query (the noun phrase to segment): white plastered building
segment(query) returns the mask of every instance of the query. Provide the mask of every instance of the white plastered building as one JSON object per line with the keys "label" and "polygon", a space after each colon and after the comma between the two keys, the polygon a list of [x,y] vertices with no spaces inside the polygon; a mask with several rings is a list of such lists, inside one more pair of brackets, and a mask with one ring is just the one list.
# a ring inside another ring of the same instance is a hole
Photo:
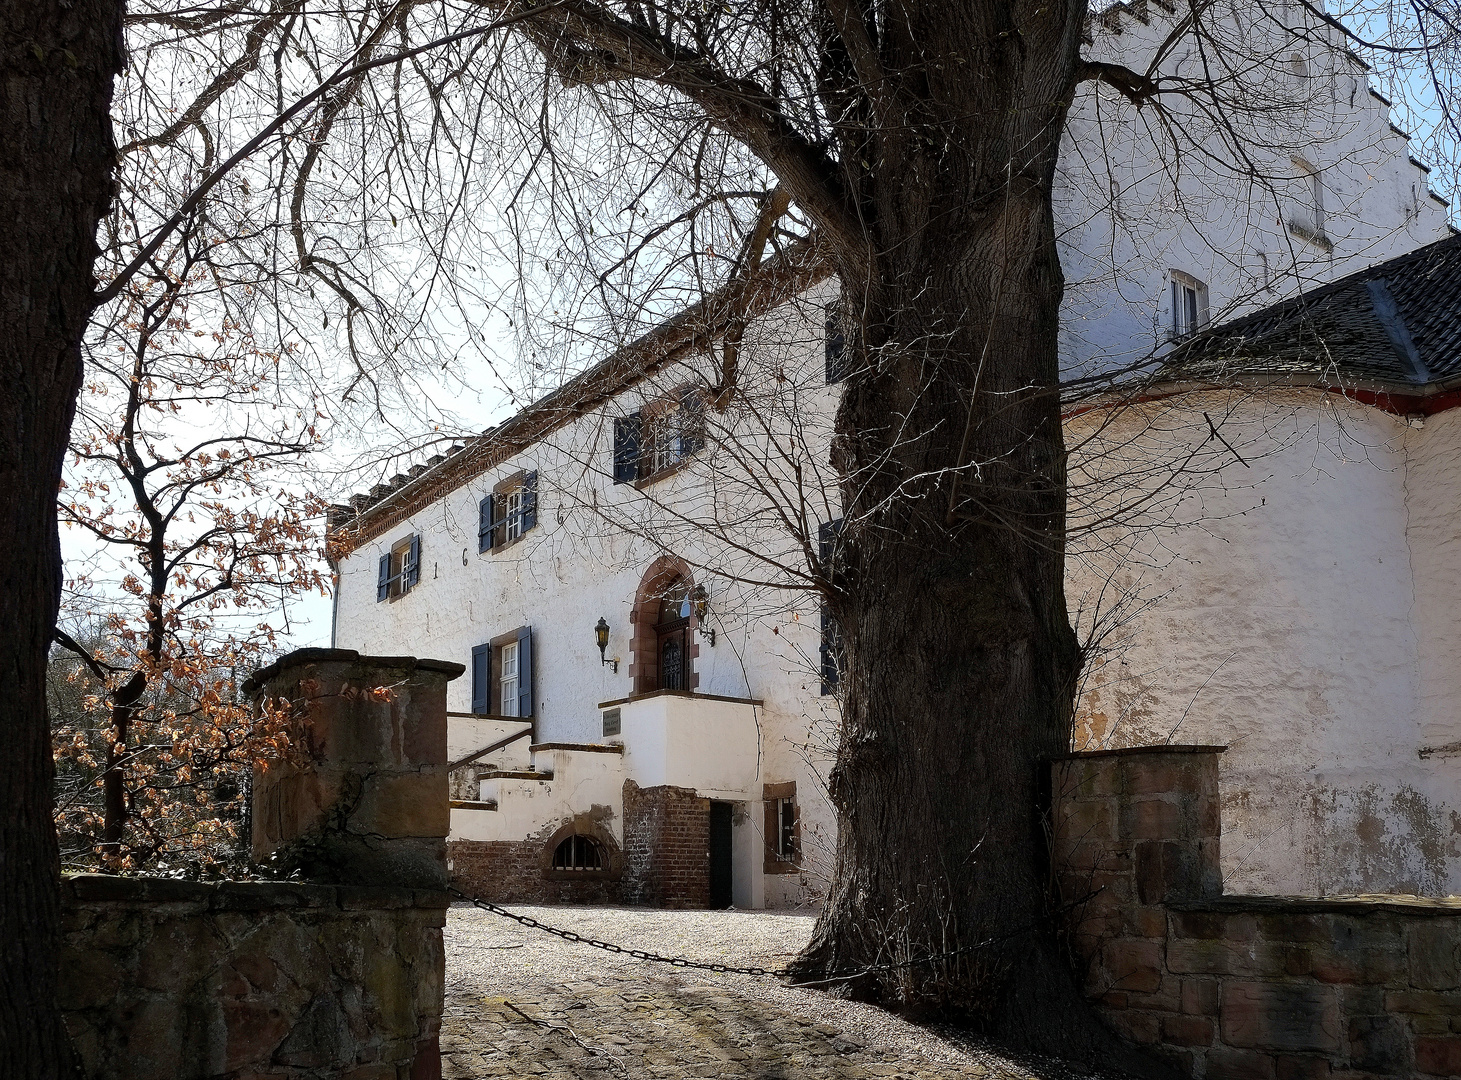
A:
{"label": "white plastered building", "polygon": [[[839,386],[827,315],[837,283],[807,254],[783,259],[658,328],[482,436],[354,499],[330,517],[338,577],[335,647],[459,660],[470,674],[451,686],[452,866],[462,884],[496,898],[783,907],[815,903],[830,872],[836,822],[824,788],[837,733],[836,697],[818,604],[800,576],[839,514],[828,452]],[[1113,539],[1113,526],[1073,539],[1068,591],[1081,619],[1106,626],[1083,687],[1076,741],[1086,747],[1169,741],[1226,743],[1224,861],[1231,887],[1286,892],[1461,889],[1461,797],[1452,798],[1461,691],[1444,658],[1461,648],[1461,550],[1454,509],[1461,501],[1461,411],[1448,409],[1446,360],[1424,381],[1399,370],[1292,365],[1277,379],[1260,362],[1166,380],[1140,409],[1095,402],[1070,411],[1073,474],[1093,481],[1076,523],[1113,499],[1108,452],[1082,465],[1091,448],[1212,457],[1215,419],[1235,456],[1184,477],[1166,511]],[[1446,218],[1357,63],[1318,21],[1279,78],[1307,116],[1252,119],[1261,183],[1185,154],[1178,167],[1139,113],[1107,88],[1086,83],[1073,107],[1056,192],[1066,279],[1061,363],[1073,378],[1161,356],[1174,341],[1443,238]],[[1094,21],[1089,54],[1145,66],[1170,33],[1176,16],[1157,5],[1111,8]],[[745,323],[738,399],[722,412],[713,396],[725,328]],[[1176,47],[1158,68],[1179,76],[1190,59]],[[1255,484],[1254,462],[1274,475]]]}

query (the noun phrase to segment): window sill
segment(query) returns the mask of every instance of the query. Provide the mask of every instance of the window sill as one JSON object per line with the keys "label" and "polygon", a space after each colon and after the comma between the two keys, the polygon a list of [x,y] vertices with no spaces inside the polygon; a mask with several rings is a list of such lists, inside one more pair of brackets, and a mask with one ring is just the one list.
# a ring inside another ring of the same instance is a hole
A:
{"label": "window sill", "polygon": [[495,555],[516,546],[526,539],[533,529],[531,528],[522,533],[514,539],[479,552],[479,555]]}
{"label": "window sill", "polygon": [[682,459],[675,463],[648,476],[634,481],[635,490],[641,490],[658,483],[685,470],[696,460],[696,454]]}
{"label": "window sill", "polygon": [[1296,222],[1290,222],[1288,226],[1290,233],[1296,237],[1319,248],[1327,253],[1332,253],[1334,248],[1334,242],[1321,232],[1316,232]]}
{"label": "window sill", "polygon": [[767,856],[763,863],[763,875],[787,875],[799,873],[802,869],[798,861],[785,860],[777,856]]}

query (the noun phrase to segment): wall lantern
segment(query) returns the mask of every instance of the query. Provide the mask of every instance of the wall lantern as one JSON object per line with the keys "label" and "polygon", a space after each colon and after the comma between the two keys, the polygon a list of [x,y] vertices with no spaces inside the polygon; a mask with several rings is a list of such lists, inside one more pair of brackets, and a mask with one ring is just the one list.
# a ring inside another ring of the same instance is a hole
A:
{"label": "wall lantern", "polygon": [[617,674],[620,661],[618,657],[610,659],[605,656],[610,631],[610,627],[605,618],[601,616],[594,629],[596,638],[596,642],[601,655],[601,664],[612,664],[614,674]]}
{"label": "wall lantern", "polygon": [[694,615],[701,634],[712,648],[715,646],[716,631],[705,624],[708,613],[708,595],[703,585],[697,585],[688,592],[680,607],[680,617],[687,619]]}

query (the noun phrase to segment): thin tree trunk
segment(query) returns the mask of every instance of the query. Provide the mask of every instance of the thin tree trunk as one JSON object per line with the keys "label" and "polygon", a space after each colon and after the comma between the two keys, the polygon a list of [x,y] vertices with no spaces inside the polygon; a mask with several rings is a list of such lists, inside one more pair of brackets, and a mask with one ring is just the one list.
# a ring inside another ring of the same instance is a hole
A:
{"label": "thin tree trunk", "polygon": [[838,418],[837,460],[844,472],[844,557],[835,609],[845,644],[841,744],[830,787],[839,816],[838,858],[830,896],[802,964],[807,971],[848,973],[851,991],[915,1013],[963,1016],[1008,1041],[1046,1052],[1132,1064],[1084,1001],[1054,932],[1040,777],[1051,757],[1068,750],[1079,652],[1064,601],[1065,459],[1058,400],[1057,331],[1063,281],[1055,247],[1051,194],[1056,155],[1071,92],[1084,4],[904,1],[879,50],[903,112],[870,125],[865,142],[843,149],[872,167],[863,210],[876,243],[870,255],[839,253],[845,304],[862,337]]}
{"label": "thin tree trunk", "polygon": [[0,730],[6,751],[0,757],[0,984],[0,1075],[33,1078],[72,1076],[73,1055],[55,1000],[59,931],[59,860],[52,810],[52,757],[45,691],[46,661],[58,608],[62,574],[54,505],[81,373],[79,345],[91,306],[95,230],[108,202],[114,153],[109,116],[113,80],[121,65],[121,4],[115,0],[0,0],[0,365],[0,595]]}

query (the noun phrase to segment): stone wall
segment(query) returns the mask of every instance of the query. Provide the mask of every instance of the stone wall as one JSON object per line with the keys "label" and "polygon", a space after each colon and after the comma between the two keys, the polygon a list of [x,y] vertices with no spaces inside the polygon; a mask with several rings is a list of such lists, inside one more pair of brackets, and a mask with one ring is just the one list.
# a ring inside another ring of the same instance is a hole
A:
{"label": "stone wall", "polygon": [[400,888],[252,882],[200,883],[85,875],[67,878],[63,887],[64,938],[60,997],[85,1076],[137,1080],[230,1076],[267,1077],[348,1076],[353,1080],[423,1080],[440,1075],[438,1039],[442,1009],[444,966],[441,931],[449,898],[444,893]]}
{"label": "stone wall", "polygon": [[500,903],[618,904],[622,902],[622,858],[618,866],[605,873],[585,872],[554,872],[543,867],[550,858],[554,839],[531,838],[523,841],[449,841],[447,847],[452,884],[470,895]]}
{"label": "stone wall", "polygon": [[439,1032],[444,990],[445,837],[447,826],[445,685],[463,665],[405,657],[371,658],[346,650],[308,649],[287,656],[244,684],[260,708],[287,705],[293,712],[295,744],[289,759],[255,770],[253,852],[305,881],[192,882],[92,875],[67,878],[62,892],[65,929],[61,1004],[88,1077],[97,1080],[182,1080],[309,1077],[313,1080],[440,1080]]}
{"label": "stone wall", "polygon": [[1184,1075],[1212,1080],[1315,1080],[1386,1076],[1461,1076],[1461,900],[1386,896],[1311,898],[1222,895],[1219,862],[1218,747],[1155,747],[1077,755],[1053,764],[1053,856],[1063,901],[1072,904],[1071,945],[1085,965],[1087,991],[1111,1024],[1124,1035],[1172,1060]]}
{"label": "stone wall", "polygon": [[671,908],[701,908],[709,906],[710,799],[698,797],[692,789],[666,785],[642,789],[633,781],[626,781],[623,788],[625,873],[622,887],[624,902]]}

